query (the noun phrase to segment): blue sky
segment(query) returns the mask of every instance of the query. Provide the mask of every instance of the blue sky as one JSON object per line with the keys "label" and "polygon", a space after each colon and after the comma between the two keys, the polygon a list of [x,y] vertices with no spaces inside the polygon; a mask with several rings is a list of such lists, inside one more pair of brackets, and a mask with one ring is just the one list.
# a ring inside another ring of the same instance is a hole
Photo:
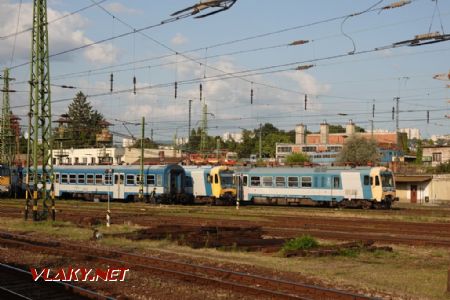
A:
{"label": "blue sky", "polygon": [[[353,39],[357,52],[390,45],[430,31],[450,32],[450,1],[439,1],[439,11],[432,20],[436,2],[429,0],[415,0],[410,4],[397,9],[369,12],[349,18],[342,24],[342,19],[299,28],[297,27],[366,10],[378,1],[360,1],[239,0],[230,10],[202,19],[188,18],[143,31],[146,36],[135,34],[51,58],[51,80],[54,85],[74,85],[90,96],[90,101],[111,123],[120,124],[119,120],[135,122],[146,116],[148,133],[153,127],[156,140],[170,140],[177,130],[179,136],[187,136],[188,100],[193,99],[193,125],[200,119],[199,83],[201,79],[210,113],[210,135],[256,128],[259,123],[271,122],[278,127],[289,130],[299,123],[303,123],[313,130],[317,130],[320,121],[343,125],[350,119],[362,127],[369,128],[373,102],[376,108],[374,122],[376,128],[394,130],[395,122],[390,118],[394,97],[400,97],[400,127],[418,127],[425,138],[433,134],[449,134],[449,120],[444,117],[450,114],[448,81],[434,80],[433,75],[450,72],[450,41],[417,47],[404,47],[331,59],[324,59],[353,51],[352,41],[343,35],[341,29]],[[130,31],[128,27],[95,6],[50,24],[50,53],[56,53]],[[106,0],[99,5],[134,28],[157,24],[168,18],[171,13],[196,2],[192,0],[145,1],[141,0],[124,1]],[[17,36],[12,60],[14,38],[0,39],[0,68],[13,67],[29,60],[30,32]],[[19,91],[11,96],[11,105],[15,113],[22,117],[22,123],[26,124],[27,85],[29,66],[12,69],[11,75],[17,79],[14,88]],[[19,1],[11,0],[0,0],[0,37],[16,31]],[[92,4],[89,0],[75,1],[49,0],[49,21]],[[52,87],[53,113],[57,115],[65,112],[70,101],[56,101],[74,96],[75,91]],[[19,31],[31,26],[31,1],[24,0],[20,10]],[[109,92],[109,75],[114,74],[114,91],[132,89],[132,78],[136,75],[138,90],[135,96],[131,91],[103,96],[94,95]],[[214,45],[295,27],[298,28],[221,46]],[[236,72],[264,68],[265,74],[236,73]],[[299,39],[310,40],[308,44],[297,46],[286,45]],[[310,64],[316,66],[305,71],[294,71],[295,67]],[[304,111],[304,93],[309,95],[308,110]],[[174,99],[174,81],[179,82],[177,99]],[[115,125],[113,131],[126,132],[122,125]],[[250,105],[250,89],[254,89],[254,103]],[[233,77],[224,80],[223,73],[234,73]],[[430,124],[426,123],[426,110],[430,110]],[[377,7],[388,5],[391,1],[382,1]],[[131,131],[139,132],[139,127],[130,126]],[[181,84],[195,78],[193,84]],[[284,67],[272,68],[278,65],[288,65]],[[243,51],[247,53],[229,54]]]}

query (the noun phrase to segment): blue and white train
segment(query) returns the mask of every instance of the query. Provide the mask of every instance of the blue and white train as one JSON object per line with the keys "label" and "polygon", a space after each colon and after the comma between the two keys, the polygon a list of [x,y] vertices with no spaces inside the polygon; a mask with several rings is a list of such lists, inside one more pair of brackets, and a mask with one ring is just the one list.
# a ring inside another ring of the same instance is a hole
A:
{"label": "blue and white train", "polygon": [[[91,200],[95,198],[104,199],[108,198],[113,199],[133,201],[139,199],[140,181],[140,166],[133,165],[127,166],[72,166],[62,165],[60,166],[54,166],[54,191],[56,197],[73,197]],[[186,204],[192,202],[192,197],[185,192],[186,180],[186,175],[184,170],[180,165],[173,164],[171,165],[144,166],[143,191],[144,199],[154,201],[158,203],[177,203]],[[30,186],[34,181],[33,176],[31,174],[29,178]],[[24,170],[24,185],[26,181],[26,170]],[[48,183],[47,188],[51,185]]]}
{"label": "blue and white train", "polygon": [[389,169],[382,167],[332,168],[321,167],[315,168],[285,167],[283,168],[257,168],[243,169],[236,172],[237,192],[238,196],[243,203],[282,205],[313,205],[376,208],[390,208],[393,201],[399,200],[395,195],[395,187],[393,174]]}

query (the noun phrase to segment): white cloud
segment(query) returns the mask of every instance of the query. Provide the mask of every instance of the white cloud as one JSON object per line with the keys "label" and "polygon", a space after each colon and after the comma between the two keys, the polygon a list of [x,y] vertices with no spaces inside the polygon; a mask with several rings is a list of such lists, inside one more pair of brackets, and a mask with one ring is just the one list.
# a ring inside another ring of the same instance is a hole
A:
{"label": "white cloud", "polygon": [[136,14],[141,14],[142,12],[136,9],[131,8],[126,6],[122,4],[117,2],[113,2],[106,5],[105,4],[105,8],[114,13]]}
{"label": "white cloud", "polygon": [[303,71],[297,71],[295,72],[290,72],[285,74],[284,76],[294,81],[300,88],[304,93],[309,95],[316,96],[320,94],[324,94],[330,90],[330,86],[326,84],[319,83],[315,77]]}
{"label": "white cloud", "polygon": [[[49,46],[50,54],[58,53],[69,49],[78,47],[93,42],[86,35],[83,30],[88,24],[88,20],[80,15],[72,15],[49,25]],[[100,63],[109,63],[116,59],[118,51],[110,44],[103,43],[80,51],[57,56],[52,60],[67,61],[71,61],[76,53],[81,52],[88,61]],[[15,32],[17,20],[18,6],[10,1],[0,1],[0,36],[4,36]],[[25,60],[29,60],[31,41],[31,31],[17,35],[14,57],[15,63]],[[21,10],[21,14],[18,31],[29,29],[32,25],[32,15],[33,11],[31,3],[23,3]],[[7,39],[1,40],[0,55],[0,64],[8,64],[12,53],[14,38],[12,37]],[[68,13],[48,8],[48,18],[49,22],[61,17]]]}
{"label": "white cloud", "polygon": [[180,33],[178,33],[171,39],[171,43],[176,46],[182,45],[188,42],[188,39]]}

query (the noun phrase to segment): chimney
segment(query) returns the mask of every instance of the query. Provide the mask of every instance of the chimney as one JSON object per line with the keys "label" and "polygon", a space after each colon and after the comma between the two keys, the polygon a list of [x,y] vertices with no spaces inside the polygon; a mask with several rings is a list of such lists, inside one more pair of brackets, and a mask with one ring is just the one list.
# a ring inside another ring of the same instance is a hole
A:
{"label": "chimney", "polygon": [[355,132],[355,125],[352,121],[351,119],[348,124],[347,122],[346,129],[346,135],[349,136],[353,135]]}
{"label": "chimney", "polygon": [[295,129],[295,144],[304,145],[306,142],[306,126],[302,124],[298,124]]}
{"label": "chimney", "polygon": [[325,122],[320,124],[320,143],[323,144],[328,144],[329,140],[329,125]]}

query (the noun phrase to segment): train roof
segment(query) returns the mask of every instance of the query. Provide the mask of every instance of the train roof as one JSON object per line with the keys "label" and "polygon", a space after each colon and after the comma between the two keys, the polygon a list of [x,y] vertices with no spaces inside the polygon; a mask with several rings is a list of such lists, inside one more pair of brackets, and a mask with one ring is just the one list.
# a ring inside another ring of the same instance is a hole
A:
{"label": "train roof", "polygon": [[303,167],[277,167],[273,168],[261,167],[259,168],[251,168],[241,169],[237,170],[237,173],[265,174],[289,174],[298,173],[303,174],[322,173],[337,174],[344,171],[347,172],[359,172],[364,171],[369,172],[373,167],[357,167],[353,168],[349,167],[317,167],[313,168]]}
{"label": "train roof", "polygon": [[[117,170],[139,170],[141,166],[137,165],[56,165],[52,168],[55,170],[75,170],[73,171],[80,170],[110,170],[108,169]],[[167,165],[144,165],[144,170],[163,170],[168,168],[173,169],[173,168],[178,169],[182,169],[181,165],[173,164]],[[40,165],[38,169],[43,169]],[[26,168],[23,170],[26,171]]]}

